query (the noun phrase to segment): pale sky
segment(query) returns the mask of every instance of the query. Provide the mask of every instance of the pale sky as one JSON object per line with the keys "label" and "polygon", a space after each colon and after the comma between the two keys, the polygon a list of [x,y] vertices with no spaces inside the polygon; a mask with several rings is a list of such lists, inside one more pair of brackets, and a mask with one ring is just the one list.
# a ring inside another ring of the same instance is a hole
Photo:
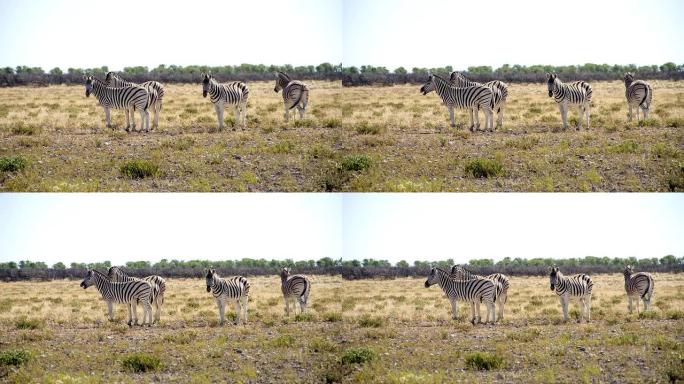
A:
{"label": "pale sky", "polygon": [[462,264],[474,258],[535,257],[562,258],[592,256],[627,257],[661,257],[671,253],[679,257],[684,253],[684,194],[413,194],[154,194],[0,194],[0,262],[25,260],[44,261],[51,265],[57,262],[88,262],[109,260],[116,264],[137,260],[157,261],[161,259],[240,259],[244,257],[274,259],[318,259],[325,257],[361,260],[365,258],[386,259],[394,263],[400,260],[440,260],[451,258]]}
{"label": "pale sky", "polygon": [[451,65],[456,69],[464,69],[469,66],[489,65],[495,68],[505,63],[527,65],[536,64],[567,65],[588,63],[629,64],[662,64],[669,61],[684,64],[684,51],[682,43],[684,39],[684,2],[677,0],[571,0],[517,0],[459,1],[437,0],[344,0],[343,64],[359,66],[366,64],[395,68],[402,65],[409,70],[413,67],[437,67]]}
{"label": "pale sky", "polygon": [[105,65],[114,70],[120,70],[125,66],[146,66],[153,68],[160,64],[188,65],[192,64],[205,65],[270,64],[317,65],[323,62],[341,63],[342,11],[342,0],[252,0],[248,1],[216,0],[173,1],[163,0],[0,0],[0,66],[39,66],[47,70],[57,66],[65,70],[69,67],[99,67]]}

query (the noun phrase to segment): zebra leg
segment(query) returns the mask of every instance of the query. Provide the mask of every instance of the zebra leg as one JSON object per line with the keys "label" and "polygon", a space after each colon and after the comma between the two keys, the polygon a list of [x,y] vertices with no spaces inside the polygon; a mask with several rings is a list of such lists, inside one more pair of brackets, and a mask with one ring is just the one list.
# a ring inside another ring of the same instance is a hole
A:
{"label": "zebra leg", "polygon": [[289,298],[287,297],[285,297],[285,314],[288,318],[289,316],[290,311],[289,308]]}
{"label": "zebra leg", "polygon": [[564,321],[568,321],[568,317],[567,300],[565,297],[565,295],[559,297],[563,313],[564,317]]}
{"label": "zebra leg", "polygon": [[130,326],[128,327],[132,326],[133,322],[132,321],[132,303],[128,303],[129,317],[127,324]]}
{"label": "zebra leg", "polygon": [[133,314],[134,324],[136,325],[140,324],[138,323],[137,312],[137,301],[134,301],[132,304],[132,310]]}
{"label": "zebra leg", "polygon": [[159,116],[159,115],[161,108],[161,102],[159,99],[154,105],[154,120],[153,124],[152,129],[154,129],[158,128]]}
{"label": "zebra leg", "polygon": [[485,110],[486,117],[487,119],[490,132],[493,132],[494,130],[494,121],[493,110],[489,109]]}
{"label": "zebra leg", "polygon": [[244,314],[244,321],[247,322],[248,320],[248,310],[249,296],[245,295],[242,299],[243,301],[242,306]]}
{"label": "zebra leg", "polygon": [[457,319],[458,315],[458,310],[457,301],[455,300],[450,300],[451,305],[452,309],[452,319],[455,320]]}
{"label": "zebra leg", "polygon": [[456,126],[455,124],[454,113],[454,108],[452,107],[448,107],[448,109],[450,120],[450,125],[452,128]]}
{"label": "zebra leg", "polygon": [[284,116],[286,124],[289,120],[289,110],[287,106],[287,103],[285,103],[285,111]]}
{"label": "zebra leg", "polygon": [[475,311],[476,321],[475,319],[477,325],[478,324],[482,321],[481,320],[480,302],[476,301],[475,304],[476,313]]}
{"label": "zebra leg", "polygon": [[241,124],[241,110],[239,105],[238,103],[235,107],[235,123],[233,126],[233,130],[236,130],[236,127]]}
{"label": "zebra leg", "polygon": [[586,102],[585,108],[587,129],[590,129],[590,111],[591,105],[590,107],[590,102]]}
{"label": "zebra leg", "polygon": [[147,324],[149,328],[152,324],[153,322],[152,309],[151,304],[148,299],[148,301],[143,302],[144,309],[144,313],[143,326],[145,323],[145,318],[147,318]]}
{"label": "zebra leg", "polygon": [[112,128],[110,118],[110,109],[106,107],[104,107],[105,116],[106,120],[106,127],[108,128]]}
{"label": "zebra leg", "polygon": [[507,293],[503,293],[498,297],[499,317],[498,315],[499,320],[503,320],[504,316],[504,308],[507,297]]}
{"label": "zebra leg", "polygon": [[217,303],[219,310],[219,324],[222,325],[224,324],[225,307],[225,303],[222,300],[218,299],[217,298]]}
{"label": "zebra leg", "polygon": [[637,314],[638,315],[640,314],[639,303],[640,299],[637,297],[635,301],[636,308]]}
{"label": "zebra leg", "polygon": [[[134,114],[134,109],[132,108],[129,109],[130,119],[130,126],[133,131],[137,130],[136,129],[135,119]],[[127,131],[129,131],[128,128]],[[142,125],[142,120],[141,123]]]}
{"label": "zebra leg", "polygon": [[301,296],[298,300],[300,305],[300,314],[304,312],[306,308],[307,304],[305,299],[302,297]]}
{"label": "zebra leg", "polygon": [[628,295],[628,312],[631,314],[633,311],[632,301],[632,297]]}
{"label": "zebra leg", "polygon": [[632,120],[632,105],[628,103],[629,110],[628,115],[628,122],[631,122]]}
{"label": "zebra leg", "polygon": [[475,124],[476,130],[478,130],[480,129],[479,114],[478,110],[477,110],[473,108],[473,112],[475,120]]}
{"label": "zebra leg", "polygon": [[243,103],[241,109],[242,107],[242,120],[243,130],[246,129],[247,123],[247,103]]}
{"label": "zebra leg", "polygon": [[582,121],[584,118],[585,113],[584,105],[582,104],[580,104],[578,108],[578,120],[576,128],[576,130],[580,130],[582,127]]}
{"label": "zebra leg", "polygon": [[499,107],[497,113],[497,128],[501,128],[503,124],[503,118],[504,108],[504,104],[502,103]]}
{"label": "zebra leg", "polygon": [[469,109],[470,121],[470,126],[469,128],[471,132],[475,132],[474,116],[473,115],[474,109],[470,108],[472,109]]}
{"label": "zebra leg", "polygon": [[241,303],[239,297],[236,301],[236,314],[235,325],[240,325],[241,321],[242,313]]}
{"label": "zebra leg", "polygon": [[111,301],[107,301],[108,313],[109,317],[109,321],[113,321],[113,302]]}
{"label": "zebra leg", "polygon": [[299,112],[300,118],[300,119],[304,119],[305,113],[305,107],[303,106],[298,106],[297,108]]}
{"label": "zebra leg", "polygon": [[559,103],[559,108],[563,125],[563,129],[567,129],[567,121],[564,109],[563,103]]}
{"label": "zebra leg", "polygon": [[591,321],[591,295],[588,295],[587,299],[586,300],[586,319],[588,322]]}
{"label": "zebra leg", "polygon": [[648,118],[649,108],[647,107],[643,107],[642,112],[644,121],[645,120]]}

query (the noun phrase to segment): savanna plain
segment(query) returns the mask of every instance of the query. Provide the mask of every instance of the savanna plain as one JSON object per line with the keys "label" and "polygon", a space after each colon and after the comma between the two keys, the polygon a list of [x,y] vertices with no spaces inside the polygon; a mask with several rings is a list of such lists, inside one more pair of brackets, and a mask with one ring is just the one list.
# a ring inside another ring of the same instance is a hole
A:
{"label": "savanna plain", "polygon": [[[591,129],[578,131],[572,127],[563,131],[557,104],[547,96],[546,84],[510,84],[503,126],[495,132],[469,132],[465,110],[457,110],[457,127],[450,128],[446,109],[436,94],[421,96],[418,85],[343,87],[340,82],[312,81],[308,117],[284,123],[282,97],[273,92],[273,82],[250,82],[247,128],[235,127],[232,108],[226,111],[228,129],[218,132],[213,105],[201,96],[201,85],[167,85],[159,128],[149,133],[125,133],[123,111],[113,111],[115,131],[104,127],[104,114],[94,98],[85,98],[83,86],[16,87],[0,89],[0,190],[11,191],[684,191],[684,82],[653,80],[654,100],[648,120],[628,122],[623,82],[592,82]],[[577,123],[577,110],[569,109],[569,125]]]}
{"label": "savanna plain", "polygon": [[8,282],[0,284],[0,380],[10,382],[96,383],[101,382],[196,382],[221,381],[251,383],[320,382],[440,383],[445,382],[650,383],[684,380],[684,277],[680,274],[655,274],[655,289],[652,310],[640,315],[628,313],[622,275],[594,275],[592,322],[578,323],[577,303],[571,302],[571,320],[564,324],[557,296],[549,289],[548,276],[512,277],[504,319],[496,325],[470,325],[467,306],[461,305],[458,320],[451,320],[450,306],[439,287],[424,288],[424,279],[410,278],[347,281],[335,276],[311,276],[312,289],[307,312],[285,318],[279,277],[252,277],[249,321],[241,326],[230,323],[219,327],[216,304],[205,288],[204,279],[167,279],[167,290],[161,323],[150,327],[126,326],[127,311],[120,305],[115,306],[115,322],[107,321],[106,306],[93,287],[83,291],[77,280]]}

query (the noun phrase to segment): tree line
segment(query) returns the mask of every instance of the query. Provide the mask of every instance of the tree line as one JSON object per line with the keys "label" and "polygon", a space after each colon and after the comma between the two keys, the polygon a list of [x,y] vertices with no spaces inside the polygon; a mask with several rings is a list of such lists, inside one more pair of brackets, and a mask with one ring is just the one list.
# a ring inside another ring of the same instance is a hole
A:
{"label": "tree line", "polygon": [[[199,81],[199,73],[210,72],[222,81],[240,80],[245,81],[271,80],[275,71],[283,71],[303,80],[342,80],[343,85],[350,86],[360,85],[418,83],[424,81],[428,71],[446,76],[455,69],[451,66],[437,67],[432,68],[414,67],[410,69],[398,67],[391,70],[383,66],[364,65],[357,67],[325,62],[318,65],[303,66],[251,64],[216,66],[194,65],[182,66],[162,64],[154,68],[143,66],[124,67],[119,73],[128,80],[136,82],[155,80],[167,83],[195,83]],[[586,80],[612,80],[621,79],[625,72],[633,72],[646,79],[684,79],[684,65],[668,62],[661,65],[616,65],[588,63],[579,65],[556,66],[548,65],[516,65],[505,64],[496,69],[490,66],[471,66],[463,70],[463,74],[476,81],[488,81],[494,78],[510,82],[537,82],[545,80],[545,72],[556,72],[565,80],[572,81],[580,78]],[[89,68],[68,68],[64,70],[58,67],[46,70],[40,67],[19,66],[0,68],[0,86],[66,84],[81,84],[84,73],[102,77],[109,71],[108,66]]]}

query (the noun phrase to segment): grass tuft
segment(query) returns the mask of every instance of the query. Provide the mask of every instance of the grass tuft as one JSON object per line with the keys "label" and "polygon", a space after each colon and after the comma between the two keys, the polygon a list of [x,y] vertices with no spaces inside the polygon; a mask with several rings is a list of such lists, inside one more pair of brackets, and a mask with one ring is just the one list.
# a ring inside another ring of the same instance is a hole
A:
{"label": "grass tuft", "polygon": [[467,162],[465,166],[464,170],[466,174],[476,178],[486,178],[495,177],[503,175],[504,171],[503,164],[497,160],[493,160],[484,158],[477,158]]}
{"label": "grass tuft", "polygon": [[343,364],[363,364],[371,361],[377,358],[377,353],[373,349],[366,347],[360,347],[358,348],[351,348],[345,351],[341,359]]}
{"label": "grass tuft", "polygon": [[158,176],[160,172],[158,165],[151,161],[147,160],[131,160],[123,164],[120,168],[121,174],[127,178],[132,179],[141,179],[149,177],[154,177]]}
{"label": "grass tuft", "polygon": [[359,320],[359,325],[362,327],[374,328],[378,328],[382,326],[383,324],[383,319],[379,317],[375,317],[368,314],[364,314]]}
{"label": "grass tuft", "polygon": [[348,155],[343,158],[341,165],[342,169],[346,171],[362,171],[371,167],[373,163],[371,158],[365,155]]}
{"label": "grass tuft", "polygon": [[127,355],[123,358],[122,363],[124,370],[137,373],[144,372],[149,372],[158,370],[161,366],[161,362],[159,358],[150,354],[142,352]]}
{"label": "grass tuft", "polygon": [[27,166],[27,161],[24,157],[20,156],[10,156],[6,157],[0,157],[0,171],[5,172],[15,172],[23,170]]}
{"label": "grass tuft", "polygon": [[465,357],[466,366],[472,369],[477,370],[488,370],[497,369],[503,366],[504,358],[494,353],[484,352],[475,352],[473,353],[468,353]]}
{"label": "grass tuft", "polygon": [[32,355],[29,351],[23,350],[7,350],[0,353],[0,365],[7,366],[18,366],[26,363],[32,359]]}
{"label": "grass tuft", "polygon": [[42,321],[37,319],[28,319],[28,318],[24,316],[19,319],[15,322],[15,325],[17,329],[29,329],[33,330],[43,328],[44,325]]}

